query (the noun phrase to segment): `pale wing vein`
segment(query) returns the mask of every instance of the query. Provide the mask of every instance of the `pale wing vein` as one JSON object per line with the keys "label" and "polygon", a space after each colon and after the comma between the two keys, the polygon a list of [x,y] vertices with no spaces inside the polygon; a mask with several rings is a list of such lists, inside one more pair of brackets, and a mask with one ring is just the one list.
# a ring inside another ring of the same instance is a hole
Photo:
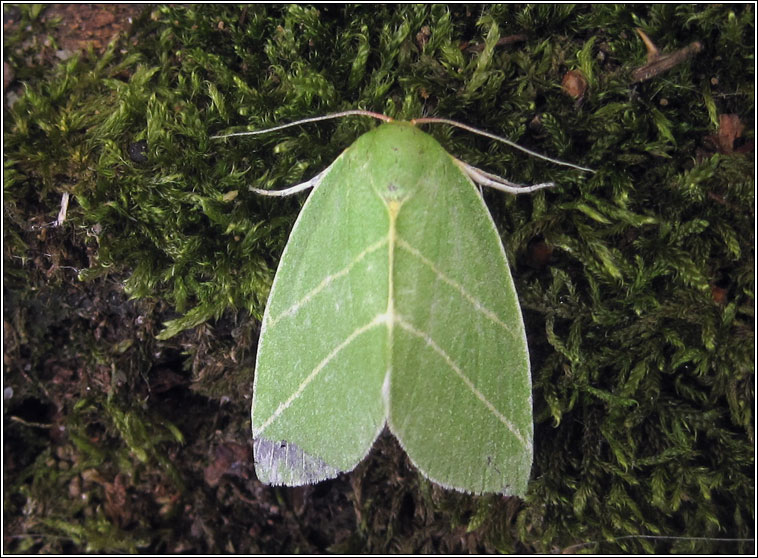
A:
{"label": "pale wing vein", "polygon": [[396,314],[395,322],[408,332],[422,339],[433,350],[443,358],[450,368],[460,378],[473,394],[521,443],[525,448],[531,448],[531,443],[527,441],[516,426],[510,421],[491,403],[481,391],[479,391],[471,380],[443,349],[426,333],[418,329],[411,324],[407,322],[400,316]]}
{"label": "pale wing vein", "polygon": [[427,258],[418,250],[401,238],[397,237],[396,240],[397,245],[402,248],[415,257],[423,264],[429,268],[437,277],[460,293],[467,301],[469,301],[476,311],[482,314],[494,323],[500,326],[508,332],[512,337],[517,338],[516,333],[492,311],[486,307],[477,299],[472,295],[461,285],[442,272],[432,261]]}
{"label": "pale wing vein", "polygon": [[386,245],[389,241],[388,237],[385,237],[369,246],[361,252],[341,270],[332,274],[327,275],[319,284],[291,306],[276,317],[269,320],[268,327],[272,327],[278,322],[286,317],[290,317],[297,313],[300,309],[317,295],[328,287],[334,281],[349,274],[354,267],[367,256]]}
{"label": "pale wing vein", "polygon": [[370,322],[356,329],[341,343],[334,348],[308,375],[300,384],[293,394],[285,401],[278,406],[276,410],[258,429],[254,431],[254,438],[256,438],[294,402],[317,376],[333,359],[355,339],[367,331],[380,324],[385,324],[390,320],[385,312],[373,318]]}

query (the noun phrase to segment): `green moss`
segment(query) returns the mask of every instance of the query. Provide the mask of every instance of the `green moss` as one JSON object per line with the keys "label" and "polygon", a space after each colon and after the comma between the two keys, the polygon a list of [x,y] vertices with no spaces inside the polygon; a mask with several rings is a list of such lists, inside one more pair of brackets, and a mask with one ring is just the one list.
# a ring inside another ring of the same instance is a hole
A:
{"label": "green moss", "polygon": [[[567,549],[607,552],[749,552],[751,544],[720,541],[628,538],[632,536],[754,537],[754,317],[753,12],[750,5],[507,5],[477,6],[206,5],[149,7],[129,34],[99,54],[89,52],[53,65],[38,56],[52,27],[31,7],[22,7],[20,30],[6,37],[8,59],[24,86],[5,118],[4,248],[7,385],[15,391],[4,416],[7,469],[5,519],[13,536],[8,551],[191,551],[545,552]],[[284,187],[314,176],[373,123],[359,117],[315,124],[253,138],[210,140],[213,134],[259,128],[349,108],[366,108],[404,119],[427,114],[451,118],[498,133],[544,153],[598,169],[594,175],[562,168],[444,126],[428,129],[457,157],[517,182],[556,181],[557,188],[518,198],[484,192],[510,255],[527,324],[534,380],[536,458],[528,500],[465,496],[442,491],[419,478],[393,440],[385,438],[355,473],[308,490],[264,489],[253,479],[249,459],[212,487],[202,475],[228,441],[246,442],[256,331],[279,256],[303,199],[263,200],[248,187]],[[629,74],[647,60],[635,27],[642,27],[665,54],[700,40],[703,52],[654,79],[631,86]],[[747,127],[738,141],[749,153],[716,153],[707,137],[717,133],[721,114],[736,114]],[[561,78],[571,68],[583,71],[589,87],[580,103],[561,91]],[[117,493],[118,475],[129,474],[130,515],[126,519],[103,505]],[[56,217],[64,191],[73,195],[63,228],[46,228]],[[89,486],[89,499],[66,507],[71,482]],[[548,262],[534,257],[537,244],[553,251]],[[522,40],[500,45],[498,39],[519,34]]]}

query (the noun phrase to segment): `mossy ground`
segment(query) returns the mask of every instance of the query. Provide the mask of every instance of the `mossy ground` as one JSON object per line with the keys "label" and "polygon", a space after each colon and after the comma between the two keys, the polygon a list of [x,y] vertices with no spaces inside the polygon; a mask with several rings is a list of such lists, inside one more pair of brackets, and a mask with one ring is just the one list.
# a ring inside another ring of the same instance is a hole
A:
{"label": "mossy ground", "polygon": [[[754,15],[752,5],[225,6],[148,7],[121,38],[106,48],[50,63],[56,45],[35,6],[14,7],[21,22],[6,38],[6,60],[15,72],[18,99],[4,110],[4,552],[547,552],[566,549],[605,552],[752,552],[754,542],[636,538],[629,535],[726,538],[754,538]],[[533,368],[536,454],[528,498],[472,497],[443,490],[420,478],[393,439],[382,437],[369,458],[350,475],[303,489],[270,488],[256,482],[251,463],[249,410],[258,326],[276,264],[303,199],[263,200],[248,187],[284,187],[315,175],[374,122],[359,118],[309,125],[255,138],[210,140],[212,134],[268,126],[349,108],[366,108],[405,119],[423,115],[443,116],[487,129],[550,155],[598,169],[593,175],[552,165],[481,138],[439,127],[429,129],[452,154],[522,184],[553,179],[559,186],[526,197],[484,192],[503,236],[525,314]],[[702,52],[653,79],[632,85],[631,72],[647,61],[636,27],[642,28],[665,54],[700,40]],[[561,91],[561,79],[569,69],[582,71],[589,87],[579,101]],[[65,191],[72,197],[63,227],[52,227]]]}

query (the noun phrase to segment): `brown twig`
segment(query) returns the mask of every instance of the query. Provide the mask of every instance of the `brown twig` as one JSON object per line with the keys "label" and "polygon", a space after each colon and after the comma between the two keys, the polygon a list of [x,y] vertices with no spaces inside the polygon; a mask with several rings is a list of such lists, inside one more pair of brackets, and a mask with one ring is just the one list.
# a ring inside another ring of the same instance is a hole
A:
{"label": "brown twig", "polygon": [[702,44],[698,41],[694,41],[689,45],[670,54],[664,55],[660,54],[658,49],[650,39],[640,28],[636,29],[646,46],[648,51],[648,63],[638,68],[632,72],[632,82],[635,83],[645,81],[665,72],[688,59],[688,58],[702,50]]}

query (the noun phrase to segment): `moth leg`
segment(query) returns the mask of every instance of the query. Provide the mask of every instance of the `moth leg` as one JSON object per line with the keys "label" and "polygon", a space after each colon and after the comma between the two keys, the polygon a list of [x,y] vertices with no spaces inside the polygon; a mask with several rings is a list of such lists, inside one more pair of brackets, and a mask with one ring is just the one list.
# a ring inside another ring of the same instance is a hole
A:
{"label": "moth leg", "polygon": [[318,186],[318,185],[331,167],[329,167],[309,180],[291,187],[281,190],[265,190],[251,187],[250,190],[261,195],[275,197],[284,197],[298,193],[313,187],[314,188]]}
{"label": "moth leg", "polygon": [[529,193],[544,188],[553,187],[554,183],[550,182],[531,185],[521,185],[508,181],[503,178],[479,169],[461,161],[457,160],[456,161],[464,172],[472,181],[481,186],[485,186],[509,193],[516,194]]}

